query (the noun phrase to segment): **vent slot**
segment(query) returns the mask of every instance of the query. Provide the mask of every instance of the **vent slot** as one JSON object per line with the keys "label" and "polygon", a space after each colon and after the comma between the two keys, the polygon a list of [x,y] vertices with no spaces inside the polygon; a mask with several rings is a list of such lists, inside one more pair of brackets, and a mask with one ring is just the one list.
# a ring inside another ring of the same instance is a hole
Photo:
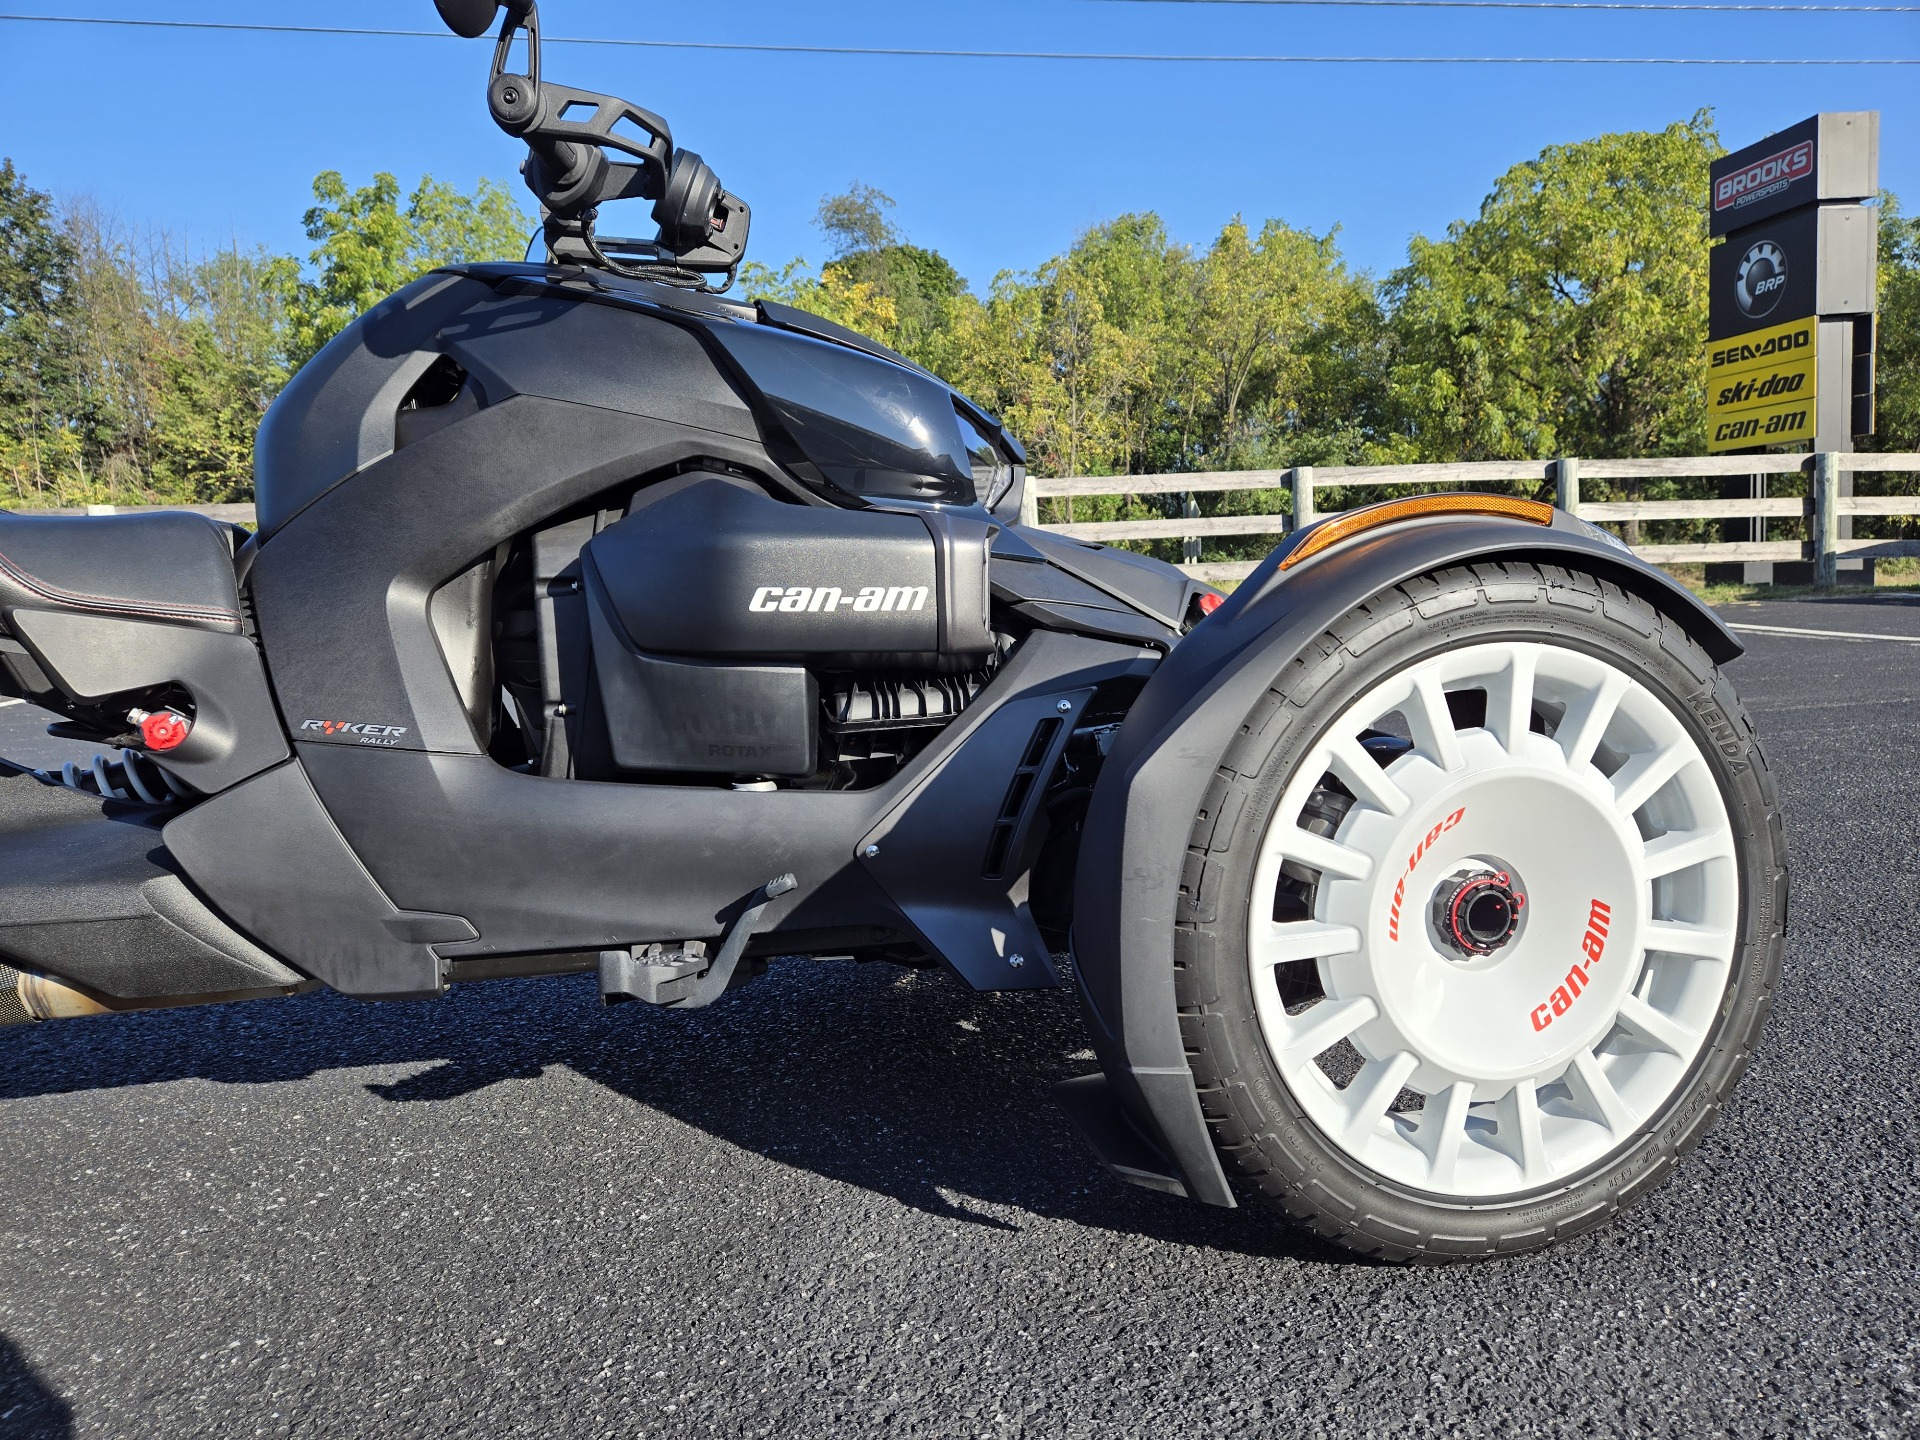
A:
{"label": "vent slot", "polygon": [[1040,772],[1052,750],[1064,722],[1059,717],[1047,717],[1038,724],[1011,779],[997,819],[990,834],[982,871],[984,879],[1003,879],[1015,841],[1030,802],[1041,782]]}
{"label": "vent slot", "polygon": [[449,357],[443,355],[433,363],[402,399],[395,416],[395,449],[403,449],[479,411],[484,402],[477,385],[472,382],[467,371]]}

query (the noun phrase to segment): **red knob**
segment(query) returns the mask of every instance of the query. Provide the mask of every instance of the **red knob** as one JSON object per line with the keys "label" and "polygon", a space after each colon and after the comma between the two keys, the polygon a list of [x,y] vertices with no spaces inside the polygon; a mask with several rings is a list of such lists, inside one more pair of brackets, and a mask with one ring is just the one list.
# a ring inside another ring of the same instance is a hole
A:
{"label": "red knob", "polygon": [[139,723],[143,747],[151,751],[166,752],[177,748],[189,737],[192,721],[170,709],[146,715]]}

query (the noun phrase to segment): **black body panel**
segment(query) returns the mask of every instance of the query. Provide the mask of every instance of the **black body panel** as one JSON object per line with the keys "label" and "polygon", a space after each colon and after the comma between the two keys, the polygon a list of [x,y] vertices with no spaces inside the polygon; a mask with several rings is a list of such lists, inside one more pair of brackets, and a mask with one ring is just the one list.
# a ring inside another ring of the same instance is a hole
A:
{"label": "black body panel", "polygon": [[[1011,659],[989,689],[997,704],[976,703],[941,739],[949,746],[965,746],[953,763],[929,774],[876,821],[861,841],[861,861],[913,919],[917,928],[978,989],[1058,984],[1048,947],[1024,904],[1008,910],[1007,897],[1034,861],[1035,820],[1046,785],[1094,690],[1101,682],[1150,674],[1159,657],[1149,650],[1078,637],[1038,635]],[[998,911],[997,923],[981,924]]]}
{"label": "black body panel", "polygon": [[1135,640],[1166,649],[1181,637],[1196,595],[1218,593],[1171,565],[1131,552],[1054,536],[1028,526],[1009,526],[996,533],[992,545],[991,582],[994,598],[1015,607],[1036,625],[1117,639]]}
{"label": "black body panel", "polygon": [[343,330],[291,378],[265,416],[255,442],[256,533],[267,539],[329,489],[393,452],[396,442],[396,416],[407,393],[439,359],[434,340],[441,327],[468,308],[493,298],[489,286],[451,274],[435,273],[404,287]]}
{"label": "black body panel", "polygon": [[1686,591],[1586,532],[1489,519],[1453,518],[1394,526],[1331,549],[1288,572],[1279,572],[1280,552],[1270,557],[1217,611],[1187,636],[1142,690],[1105,765],[1088,813],[1078,869],[1074,935],[1075,976],[1095,1046],[1116,1099],[1138,1131],[1172,1162],[1192,1197],[1223,1206],[1235,1203],[1202,1116],[1182,1043],[1174,996],[1174,931],[1187,839],[1211,778],[1233,735],[1260,696],[1305,645],[1365,600],[1419,574],[1449,565],[1488,560],[1527,560],[1589,571],[1632,587],[1697,636],[1717,660],[1739,654],[1738,642]]}
{"label": "black body panel", "polygon": [[[357,745],[372,737],[400,748],[479,754],[483,748],[437,641],[428,611],[431,592],[505,539],[615,484],[680,461],[716,456],[746,465],[766,464],[763,452],[729,436],[602,409],[524,396],[496,404],[384,459],[334,488],[261,546],[250,580],[274,689],[288,724],[298,739]],[[317,728],[325,720],[395,727],[402,733],[375,737]]]}
{"label": "black body panel", "polygon": [[488,404],[519,395],[529,395],[647,416],[752,441],[759,435],[749,404],[711,358],[694,330],[635,311],[546,293],[502,295],[469,307],[440,331],[440,346],[473,376]]}
{"label": "black body panel", "polygon": [[962,443],[951,390],[916,368],[908,368],[842,345],[766,326],[732,324],[712,326],[711,332],[759,392],[804,456],[847,496],[973,505],[977,500],[970,463]]}
{"label": "black body panel", "polygon": [[300,985],[304,978],[232,930],[185,885],[162,842],[153,811],[102,802],[0,764],[0,961],[58,976],[109,996],[136,999],[275,989]]}
{"label": "black body panel", "polygon": [[280,718],[269,693],[258,647],[244,635],[119,619],[97,614],[20,610],[10,618],[20,640],[69,697],[86,703],[126,691],[179,685],[193,696],[194,724],[184,744],[158,758],[165,768],[204,794],[218,792],[288,758],[289,752]]}
{"label": "black body panel", "polygon": [[1029,546],[1052,567],[1073,575],[1104,598],[1086,603],[1122,603],[1178,632],[1192,595],[1210,590],[1171,565],[1137,553],[1054,535],[1029,527],[1019,527],[1010,538]]}
{"label": "black body panel", "polygon": [[442,987],[440,963],[429,945],[473,938],[474,928],[458,915],[406,913],[388,899],[335,827],[298,763],[287,763],[172,819],[162,832],[169,852],[230,920],[273,951],[337,990],[367,998],[410,998],[437,995]]}
{"label": "black body panel", "polygon": [[[1015,771],[1040,717],[1070,718],[1078,697],[1102,680],[1154,663],[1150,653],[1043,633],[1027,641],[978,700],[890,783],[870,791],[773,790],[556,781],[506,770],[489,758],[314,745],[296,747],[326,808],[385,896],[405,909],[463,915],[479,933],[475,940],[437,945],[449,957],[570,950],[714,937],[730,907],[777,873],[792,872],[800,883],[768,910],[765,924],[778,932],[868,925],[916,934],[979,989],[1028,988],[1056,983],[1025,910],[1022,880],[1033,840],[1030,812],[1001,879],[980,876]],[[1002,957],[1008,936],[1037,962],[1010,968]],[[196,875],[200,856],[180,853]]]}
{"label": "black body panel", "polygon": [[810,672],[798,666],[721,663],[648,654],[635,647],[612,614],[618,603],[608,597],[595,567],[586,569],[586,593],[597,695],[614,765],[632,771],[796,777],[814,773],[817,757],[818,682]]}
{"label": "black body panel", "polygon": [[835,322],[794,307],[776,302],[761,300],[755,303],[759,315],[768,324],[815,338],[844,345],[924,374],[931,374],[890,348]]}

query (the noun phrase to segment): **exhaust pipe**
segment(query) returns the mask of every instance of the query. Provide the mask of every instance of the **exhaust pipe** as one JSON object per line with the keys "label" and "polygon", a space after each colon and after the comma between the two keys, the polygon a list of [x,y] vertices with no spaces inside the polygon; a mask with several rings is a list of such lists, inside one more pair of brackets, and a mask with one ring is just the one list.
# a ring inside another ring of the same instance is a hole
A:
{"label": "exhaust pipe", "polygon": [[308,981],[298,985],[240,990],[216,993],[129,998],[104,996],[57,977],[37,972],[18,970],[0,961],[0,1026],[49,1020],[280,997],[317,989],[318,982]]}

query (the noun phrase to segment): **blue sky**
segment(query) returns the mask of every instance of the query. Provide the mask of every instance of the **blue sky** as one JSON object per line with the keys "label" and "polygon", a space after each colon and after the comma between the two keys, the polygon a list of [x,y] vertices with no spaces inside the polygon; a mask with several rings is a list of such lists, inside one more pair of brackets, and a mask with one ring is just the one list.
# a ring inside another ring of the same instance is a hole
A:
{"label": "blue sky", "polygon": [[[623,95],[668,117],[679,142],[702,153],[754,209],[752,256],[771,265],[823,249],[810,221],[819,197],[858,179],[891,193],[908,236],[944,252],[979,289],[1000,269],[1033,267],[1094,222],[1127,210],[1157,209],[1177,238],[1203,244],[1236,212],[1324,230],[1338,224],[1349,260],[1380,273],[1402,260],[1408,238],[1472,213],[1500,170],[1548,145],[1616,130],[1656,127],[1712,106],[1725,141],[1736,147],[1821,109],[1882,110],[1882,181],[1920,209],[1920,69],[1750,70],[1614,67],[1189,65],[754,55],[551,46],[545,57],[550,78]],[[482,174],[512,181],[519,150],[486,119],[483,90],[489,47],[481,42],[207,34],[0,23],[0,145],[41,189],[92,196],[127,218],[208,244],[231,239],[305,253],[299,222],[315,172],[336,167],[357,183],[385,168],[409,183],[424,172],[467,186]],[[599,0],[547,0],[543,21],[550,34],[791,43],[1194,53],[1920,57],[1920,16],[1422,11],[1035,0],[803,4],[734,0],[725,6],[645,9]],[[207,0],[147,6],[127,0],[42,0],[35,12],[422,28],[436,25],[429,0],[336,0],[329,6]]]}

